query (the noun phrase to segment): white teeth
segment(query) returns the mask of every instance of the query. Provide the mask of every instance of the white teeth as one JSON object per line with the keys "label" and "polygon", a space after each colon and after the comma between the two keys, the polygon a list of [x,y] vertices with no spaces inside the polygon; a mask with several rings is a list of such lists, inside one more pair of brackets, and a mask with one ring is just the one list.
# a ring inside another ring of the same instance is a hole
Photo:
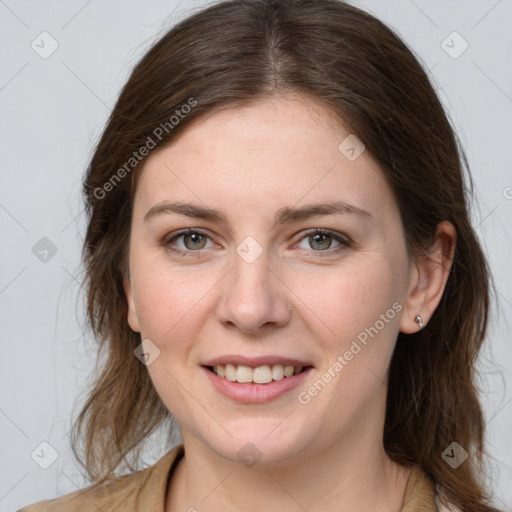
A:
{"label": "white teeth", "polygon": [[293,376],[294,372],[294,367],[292,366],[286,366],[284,369],[284,373],[285,377],[289,377]]}
{"label": "white teeth", "polygon": [[227,364],[225,367],[225,378],[231,381],[236,381],[236,368],[235,366],[231,364]]}
{"label": "white teeth", "polygon": [[247,383],[252,382],[252,374],[253,372],[251,368],[246,366],[240,365],[239,365],[236,370],[236,378],[237,382],[242,383]]}
{"label": "white teeth", "polygon": [[272,381],[272,371],[269,365],[258,367],[253,370],[252,381],[259,384],[264,384],[268,383]]}
{"label": "white teeth", "polygon": [[303,366],[294,367],[290,365],[284,366],[279,364],[273,365],[264,365],[253,369],[253,368],[243,365],[225,364],[227,365],[217,365],[213,367],[214,373],[233,382],[265,384],[298,374],[303,370]]}
{"label": "white teeth", "polygon": [[273,380],[281,380],[283,377],[284,379],[284,367],[281,365],[274,365],[272,368],[272,376]]}

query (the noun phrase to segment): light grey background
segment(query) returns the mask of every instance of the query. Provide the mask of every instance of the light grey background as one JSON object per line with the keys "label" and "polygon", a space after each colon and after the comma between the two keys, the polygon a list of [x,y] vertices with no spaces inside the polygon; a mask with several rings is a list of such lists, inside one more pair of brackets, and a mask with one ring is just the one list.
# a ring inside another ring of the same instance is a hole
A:
{"label": "light grey background", "polygon": [[[0,429],[0,511],[10,511],[27,504],[76,490],[84,484],[74,463],[67,434],[94,361],[93,343],[83,330],[83,308],[77,300],[80,277],[80,246],[84,231],[84,218],[80,194],[81,176],[120,89],[138,58],[169,26],[206,2],[91,0],[30,2],[21,0],[0,0],[0,121],[1,186],[0,200],[1,258],[0,268],[1,364]],[[483,372],[480,383],[487,424],[487,447],[493,458],[488,469],[496,493],[495,504],[503,510],[512,510],[512,390],[512,352],[510,348],[510,321],[512,304],[511,257],[512,180],[510,150],[512,142],[512,4],[511,0],[447,1],[406,0],[390,1],[353,2],[395,28],[430,70],[435,84],[465,146],[476,185],[476,201],[472,219],[486,248],[499,294],[499,307],[492,319],[487,345],[478,363]],[[47,441],[59,454],[48,470],[39,466],[30,456],[42,463],[51,461],[51,449],[38,447]],[[34,246],[46,236],[58,250],[54,256],[48,245]],[[59,46],[47,59],[39,56],[54,44]],[[147,464],[155,462],[163,453],[148,453]]]}

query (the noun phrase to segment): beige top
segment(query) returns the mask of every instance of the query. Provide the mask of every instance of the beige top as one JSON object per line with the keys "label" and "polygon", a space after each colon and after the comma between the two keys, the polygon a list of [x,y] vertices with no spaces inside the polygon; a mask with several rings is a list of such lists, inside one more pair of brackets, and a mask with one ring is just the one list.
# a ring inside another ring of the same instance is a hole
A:
{"label": "beige top", "polygon": [[[172,449],[153,465],[143,470],[119,478],[112,482],[106,483],[94,490],[87,488],[67,494],[57,499],[42,501],[23,508],[16,512],[110,512],[117,511],[164,512],[164,506],[168,482],[175,467],[184,454],[184,447],[181,443]],[[445,508],[438,501],[434,485],[417,464],[412,470],[407,485],[402,506],[399,512],[461,512],[456,508]]]}

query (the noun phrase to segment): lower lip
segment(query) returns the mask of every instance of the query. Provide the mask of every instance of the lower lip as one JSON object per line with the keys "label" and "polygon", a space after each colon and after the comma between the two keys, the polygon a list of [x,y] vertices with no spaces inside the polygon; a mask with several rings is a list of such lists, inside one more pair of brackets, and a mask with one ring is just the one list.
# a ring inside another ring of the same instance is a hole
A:
{"label": "lower lip", "polygon": [[215,388],[221,393],[230,398],[238,402],[248,404],[263,403],[278,397],[299,386],[307,377],[314,368],[310,367],[298,374],[290,377],[285,377],[278,381],[273,381],[267,384],[243,383],[233,382],[225,378],[219,376],[205,367],[202,367]]}

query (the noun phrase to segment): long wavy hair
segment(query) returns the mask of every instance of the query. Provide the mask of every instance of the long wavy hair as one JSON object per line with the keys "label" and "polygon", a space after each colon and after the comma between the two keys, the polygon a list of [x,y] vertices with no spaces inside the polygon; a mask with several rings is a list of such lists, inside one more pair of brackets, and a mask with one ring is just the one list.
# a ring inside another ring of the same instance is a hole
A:
{"label": "long wavy hair", "polygon": [[[152,46],[134,68],[115,105],[88,166],[83,185],[88,222],[83,254],[88,321],[98,344],[98,366],[86,401],[76,420],[72,434],[73,451],[95,486],[115,475],[121,464],[137,469],[142,447],[149,436],[174,420],[154,389],[145,366],[133,355],[141,336],[129,329],[123,279],[128,269],[128,253],[133,195],[146,156],[170,143],[198,117],[276,95],[300,94],[322,102],[367,148],[388,180],[401,213],[408,252],[412,258],[429,252],[438,222],[449,220],[457,229],[457,245],[451,270],[441,302],[425,328],[414,334],[399,333],[390,367],[383,443],[391,460],[404,465],[418,464],[435,483],[442,486],[448,499],[466,512],[495,512],[484,484],[484,422],[476,384],[475,362],[487,330],[492,281],[484,255],[470,222],[469,209],[473,187],[463,149],[424,69],[398,35],[370,14],[337,0],[231,0],[212,5],[179,22]],[[455,440],[469,453],[469,458],[455,470],[442,459],[442,452]]]}

